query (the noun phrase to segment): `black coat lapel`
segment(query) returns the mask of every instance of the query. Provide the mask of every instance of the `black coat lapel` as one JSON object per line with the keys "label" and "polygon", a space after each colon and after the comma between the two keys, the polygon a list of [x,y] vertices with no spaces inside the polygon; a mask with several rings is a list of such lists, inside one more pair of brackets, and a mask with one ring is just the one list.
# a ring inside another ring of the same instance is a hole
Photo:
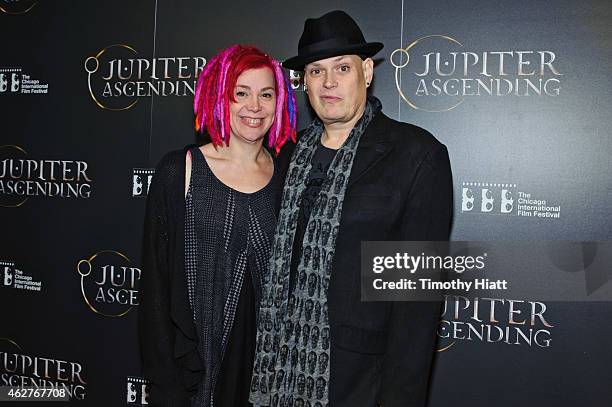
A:
{"label": "black coat lapel", "polygon": [[380,111],[372,120],[368,126],[360,141],[354,161],[348,186],[349,187],[364,175],[392,150],[392,143],[388,140],[386,128],[387,117]]}

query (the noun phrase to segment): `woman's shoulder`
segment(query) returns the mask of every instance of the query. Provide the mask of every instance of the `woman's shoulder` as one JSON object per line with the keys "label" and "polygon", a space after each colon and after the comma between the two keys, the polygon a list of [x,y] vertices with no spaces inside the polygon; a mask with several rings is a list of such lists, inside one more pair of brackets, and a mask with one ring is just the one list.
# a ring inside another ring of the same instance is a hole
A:
{"label": "woman's shoulder", "polygon": [[171,169],[179,164],[180,164],[180,159],[184,156],[183,154],[185,150],[183,149],[178,149],[165,153],[159,161],[157,165],[157,170]]}
{"label": "woman's shoulder", "polygon": [[175,173],[173,172],[184,170],[185,164],[186,155],[189,150],[193,148],[197,148],[199,146],[195,144],[190,144],[180,149],[174,150],[167,153],[161,158],[156,166],[156,175],[162,174]]}
{"label": "woman's shoulder", "polygon": [[173,150],[167,153],[161,158],[156,166],[154,178],[159,184],[163,185],[167,188],[172,186],[175,182],[181,185],[185,175],[185,159],[187,151],[192,148],[198,145],[193,144],[185,146],[181,149]]}
{"label": "woman's shoulder", "polygon": [[184,154],[183,150],[175,150],[167,153],[161,158],[156,166],[155,171],[155,177],[159,180],[165,180],[172,177],[180,170],[181,166],[185,167],[184,166]]}

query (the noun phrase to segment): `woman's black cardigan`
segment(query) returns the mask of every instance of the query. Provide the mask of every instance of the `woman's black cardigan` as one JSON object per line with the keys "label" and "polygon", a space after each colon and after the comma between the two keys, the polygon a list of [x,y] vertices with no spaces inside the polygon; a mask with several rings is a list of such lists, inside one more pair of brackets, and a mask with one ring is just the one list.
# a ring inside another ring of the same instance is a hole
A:
{"label": "woman's black cardigan", "polygon": [[149,190],[146,208],[142,253],[142,274],[140,291],[139,322],[139,333],[143,376],[150,380],[148,404],[154,407],[185,407],[190,405],[189,399],[195,392],[203,372],[203,367],[197,349],[197,335],[189,303],[184,268],[184,231],[185,209],[184,191],[185,185],[185,156],[188,148],[193,146],[188,146],[181,150],[174,151],[165,155],[158,165]]}

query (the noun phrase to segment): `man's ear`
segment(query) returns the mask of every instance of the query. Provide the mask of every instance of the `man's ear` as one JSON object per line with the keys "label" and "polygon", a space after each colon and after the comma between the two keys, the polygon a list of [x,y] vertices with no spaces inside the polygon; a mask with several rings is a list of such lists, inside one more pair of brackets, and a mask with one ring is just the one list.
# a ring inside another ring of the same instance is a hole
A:
{"label": "man's ear", "polygon": [[373,66],[374,64],[372,59],[368,57],[362,62],[362,67],[366,84],[368,86],[372,83],[373,75]]}

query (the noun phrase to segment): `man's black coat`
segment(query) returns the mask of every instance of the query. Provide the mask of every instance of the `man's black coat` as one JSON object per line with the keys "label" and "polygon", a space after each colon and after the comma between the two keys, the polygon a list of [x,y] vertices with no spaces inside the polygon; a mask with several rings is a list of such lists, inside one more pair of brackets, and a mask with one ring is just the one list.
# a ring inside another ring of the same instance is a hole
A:
{"label": "man's black coat", "polygon": [[[448,241],[451,225],[453,188],[447,149],[429,133],[418,127],[390,119],[380,111],[373,119],[362,136],[355,158],[344,200],[328,295],[328,306],[331,344],[330,363],[329,403],[331,407],[369,407],[381,404],[385,407],[425,406],[431,365],[435,344],[435,332],[439,319],[440,303],[394,302],[360,302],[360,255],[361,241],[428,241]],[[279,157],[279,168],[284,180],[294,149],[292,145],[284,148]],[[280,199],[277,203],[277,213],[280,206]]]}

